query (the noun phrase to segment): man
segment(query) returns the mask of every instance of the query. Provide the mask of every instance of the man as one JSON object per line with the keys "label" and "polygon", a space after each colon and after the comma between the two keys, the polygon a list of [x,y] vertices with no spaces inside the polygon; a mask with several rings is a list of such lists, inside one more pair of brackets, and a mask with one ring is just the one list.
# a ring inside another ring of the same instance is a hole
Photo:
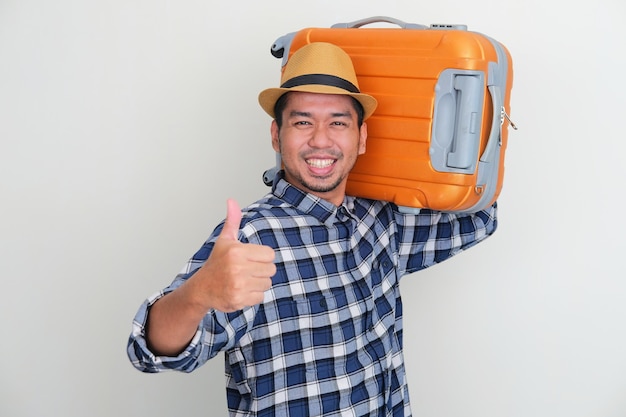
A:
{"label": "man", "polygon": [[325,43],[313,43],[298,50],[290,59],[283,72],[281,87],[262,91],[258,102],[273,119],[271,126],[272,145],[281,155],[284,168],[277,176],[270,194],[241,211],[235,201],[228,201],[227,216],[169,287],[147,300],[136,315],[127,351],[135,367],[147,373],[173,369],[190,372],[222,351],[225,357],[227,402],[231,416],[407,416],[411,415],[402,349],[402,307],[399,289],[399,277],[443,261],[489,236],[496,228],[496,207],[470,215],[456,215],[423,210],[417,215],[402,214],[394,204],[345,196],[346,179],[359,154],[365,153],[367,134],[366,119],[375,111],[376,99],[360,93],[350,57],[338,47]]}

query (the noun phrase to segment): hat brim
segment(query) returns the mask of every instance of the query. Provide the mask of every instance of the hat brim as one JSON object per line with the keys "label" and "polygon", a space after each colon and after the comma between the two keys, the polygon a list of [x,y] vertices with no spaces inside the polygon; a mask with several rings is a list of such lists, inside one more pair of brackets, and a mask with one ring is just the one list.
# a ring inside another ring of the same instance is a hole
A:
{"label": "hat brim", "polygon": [[288,92],[292,92],[296,91],[323,94],[333,94],[350,96],[354,98],[363,106],[364,112],[364,120],[370,117],[376,109],[378,103],[376,99],[369,95],[361,93],[352,93],[340,88],[324,85],[313,84],[311,85],[305,85],[289,88],[269,88],[261,92],[258,97],[259,104],[270,117],[275,118],[274,109],[276,101],[284,94]]}

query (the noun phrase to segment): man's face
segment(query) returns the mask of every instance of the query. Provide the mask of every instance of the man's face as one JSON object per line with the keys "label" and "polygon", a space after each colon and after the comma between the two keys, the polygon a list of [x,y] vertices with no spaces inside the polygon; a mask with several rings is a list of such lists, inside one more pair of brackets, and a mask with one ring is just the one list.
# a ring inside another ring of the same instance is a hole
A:
{"label": "man's face", "polygon": [[367,135],[366,123],[359,128],[355,109],[351,98],[347,96],[298,92],[291,92],[284,110],[282,126],[279,130],[275,120],[271,127],[272,143],[275,150],[281,154],[285,172],[285,179],[293,185],[307,192],[327,200],[336,205],[340,205],[344,199],[347,176],[356,162],[357,156],[364,153]]}

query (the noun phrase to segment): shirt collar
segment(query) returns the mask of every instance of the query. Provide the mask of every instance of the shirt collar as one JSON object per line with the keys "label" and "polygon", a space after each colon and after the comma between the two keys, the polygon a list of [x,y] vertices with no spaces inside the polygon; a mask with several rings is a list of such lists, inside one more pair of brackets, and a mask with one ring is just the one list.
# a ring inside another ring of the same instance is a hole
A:
{"label": "shirt collar", "polygon": [[329,227],[337,221],[345,222],[349,219],[354,208],[354,197],[345,197],[342,205],[338,207],[328,201],[321,198],[305,192],[292,185],[284,179],[284,172],[279,170],[273,182],[272,193],[279,198],[305,214],[312,216]]}

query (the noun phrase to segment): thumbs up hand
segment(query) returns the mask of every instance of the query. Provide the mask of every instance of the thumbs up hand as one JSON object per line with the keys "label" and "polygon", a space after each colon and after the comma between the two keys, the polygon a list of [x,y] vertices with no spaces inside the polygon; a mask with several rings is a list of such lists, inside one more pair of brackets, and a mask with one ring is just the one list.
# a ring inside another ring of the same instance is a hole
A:
{"label": "thumbs up hand", "polygon": [[272,248],[263,245],[245,244],[238,241],[238,233],[242,215],[238,204],[233,200],[228,200],[227,217],[222,231],[216,240],[213,250],[204,265],[178,288],[155,302],[150,309],[146,329],[146,336],[148,343],[155,354],[172,356],[179,354],[188,344],[197,330],[198,324],[211,308],[226,312],[230,312],[261,303],[265,292],[272,286],[271,278],[276,272],[276,267],[273,262],[275,254]]}
{"label": "thumbs up hand", "polygon": [[202,298],[204,305],[225,312],[230,312],[261,303],[263,299],[264,292],[271,287],[271,278],[276,272],[276,267],[273,262],[275,255],[274,250],[267,246],[239,242],[238,235],[242,214],[237,202],[229,199],[227,203],[227,215],[223,229],[216,241],[212,252],[204,266],[192,277],[196,282],[202,294],[196,294]]}

